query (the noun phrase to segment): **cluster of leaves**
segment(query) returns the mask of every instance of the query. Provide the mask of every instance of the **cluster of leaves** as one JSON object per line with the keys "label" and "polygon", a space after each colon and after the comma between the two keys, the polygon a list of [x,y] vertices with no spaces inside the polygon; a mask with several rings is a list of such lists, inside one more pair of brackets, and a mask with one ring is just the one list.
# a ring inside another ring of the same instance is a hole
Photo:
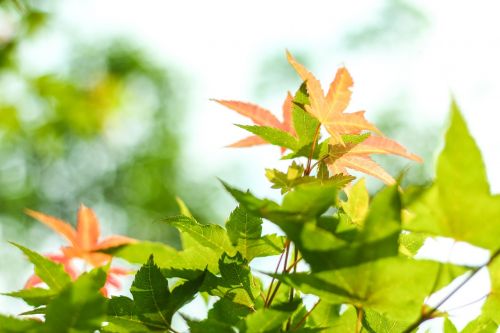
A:
{"label": "cluster of leaves", "polygon": [[[105,298],[100,291],[111,271],[108,263],[80,275],[73,281],[62,265],[23,247],[18,246],[35,266],[35,272],[48,288],[31,288],[8,294],[23,299],[35,308],[22,316],[41,314],[45,320],[0,316],[0,332],[146,332],[155,331],[178,332],[175,319],[183,320],[191,332],[215,333],[336,332],[414,332],[427,320],[444,317],[443,332],[458,332],[441,306],[481,269],[487,268],[491,276],[492,285],[480,316],[467,325],[462,332],[495,332],[500,324],[500,264],[497,260],[500,250],[496,236],[500,231],[500,197],[490,193],[481,156],[456,105],[452,104],[450,125],[437,165],[436,178],[433,184],[424,188],[401,189],[397,182],[370,159],[369,154],[390,153],[419,160],[397,143],[385,137],[365,119],[363,112],[343,113],[349,101],[352,82],[345,67],[340,70],[325,97],[318,81],[289,55],[289,61],[305,81],[294,96],[288,95],[284,108],[284,121],[280,122],[268,111],[252,104],[230,101],[219,102],[251,118],[257,126],[241,126],[255,135],[233,145],[244,146],[267,143],[282,147],[283,158],[293,160],[287,171],[267,170],[266,176],[283,195],[281,202],[256,197],[249,191],[243,191],[226,184],[222,184],[239,204],[223,225],[199,223],[180,199],[180,215],[163,219],[163,224],[177,228],[183,246],[178,249],[162,243],[138,241],[114,246],[93,246],[81,251],[62,251],[84,258],[111,256],[142,266],[136,273],[128,296]],[[485,265],[471,267],[414,258],[427,237],[447,237],[489,250],[492,255]],[[362,179],[355,183],[346,168],[355,169],[380,178],[389,184],[371,199]],[[203,297],[211,305],[205,319],[200,320],[183,311],[183,307],[197,296]],[[427,297],[447,286],[459,276],[463,280],[434,307],[425,304]],[[276,264],[264,270],[269,279],[265,280],[254,267],[255,258],[275,256]],[[284,236],[262,233],[264,220],[274,223],[284,232]],[[322,141],[320,128],[323,124],[329,136]],[[309,293],[316,296],[313,305],[307,301]],[[477,222],[481,220],[491,221],[478,229]]]}

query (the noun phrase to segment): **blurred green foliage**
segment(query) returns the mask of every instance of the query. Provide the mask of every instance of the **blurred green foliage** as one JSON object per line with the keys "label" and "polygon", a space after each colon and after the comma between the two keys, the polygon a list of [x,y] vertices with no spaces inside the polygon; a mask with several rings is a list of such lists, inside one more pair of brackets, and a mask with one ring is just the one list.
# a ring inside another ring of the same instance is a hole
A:
{"label": "blurred green foliage", "polygon": [[365,49],[371,47],[381,47],[386,48],[396,45],[400,48],[402,43],[412,43],[421,33],[425,31],[429,24],[429,20],[424,12],[410,1],[406,0],[384,0],[380,9],[369,23],[363,24],[358,28],[354,29],[346,34],[344,38],[344,45],[349,49],[355,50],[358,49]]}
{"label": "blurred green foliage", "polygon": [[[185,111],[180,105],[176,88],[180,78],[149,59],[145,54],[125,40],[99,41],[90,45],[81,42],[67,32],[63,35],[64,53],[55,68],[46,69],[46,52],[37,56],[35,45],[50,48],[51,44],[44,44],[54,27],[52,17],[46,11],[21,2],[1,1],[0,9],[0,233],[2,226],[6,235],[17,233],[34,222],[23,216],[23,208],[35,209],[71,221],[80,202],[96,208],[107,217],[112,217],[113,229],[142,239],[173,240],[171,232],[154,220],[177,211],[175,195],[180,187],[178,160],[180,152],[179,130]],[[203,202],[203,214],[209,214],[210,208]],[[185,198],[188,203],[197,200]],[[194,202],[192,208],[200,207]]]}

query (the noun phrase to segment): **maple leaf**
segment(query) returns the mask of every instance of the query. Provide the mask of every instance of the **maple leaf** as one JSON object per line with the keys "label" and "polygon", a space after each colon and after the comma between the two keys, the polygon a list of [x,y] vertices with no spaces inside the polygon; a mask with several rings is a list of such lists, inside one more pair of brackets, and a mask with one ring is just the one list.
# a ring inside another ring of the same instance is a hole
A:
{"label": "maple leaf", "polygon": [[26,213],[49,227],[69,241],[71,245],[66,247],[62,247],[62,251],[65,257],[70,258],[81,258],[88,262],[94,266],[100,266],[104,263],[110,260],[112,256],[100,251],[113,247],[136,242],[136,240],[125,236],[113,235],[104,239],[99,242],[100,230],[99,223],[95,214],[91,209],[82,204],[78,210],[77,219],[77,226],[76,230],[69,224],[57,218],[32,210],[26,210]]}
{"label": "maple leaf", "polygon": [[[291,114],[293,98],[289,92],[282,106],[283,122],[280,122],[270,111],[252,103],[228,100],[220,100],[214,99],[214,101],[231,109],[251,119],[254,124],[262,126],[277,128],[289,133],[294,136],[297,136],[292,125],[292,118]],[[230,147],[247,147],[265,144],[269,143],[259,136],[254,135],[243,139],[227,146]],[[281,148],[282,154],[287,149],[283,147]]]}
{"label": "maple leaf", "polygon": [[326,96],[324,93],[320,83],[304,66],[297,62],[289,52],[287,52],[287,58],[289,62],[306,84],[310,104],[305,106],[306,111],[319,120],[325,127],[331,136],[331,144],[343,143],[341,134],[358,134],[365,130],[371,131],[382,134],[376,127],[365,119],[364,115],[364,111],[360,111],[352,113],[344,113],[350,101],[353,82],[352,78],[345,67],[340,68],[330,86]]}
{"label": "maple leaf", "polygon": [[[63,264],[64,269],[68,274],[74,281],[79,275],[76,270],[71,263],[71,259],[61,254],[47,254],[46,257],[53,261],[57,263]],[[28,289],[34,287],[43,283],[40,277],[39,278],[36,274],[32,274],[34,275],[30,276],[25,284],[24,289]]]}
{"label": "maple leaf", "polygon": [[120,276],[124,276],[128,275],[132,273],[132,271],[117,267],[113,267],[108,270],[105,284],[101,290],[102,295],[106,297],[108,297],[109,296],[110,288],[113,288],[119,290],[121,289],[122,285],[119,279]]}
{"label": "maple leaf", "polygon": [[338,145],[329,146],[334,151],[329,154],[334,157],[326,161],[329,169],[332,173],[349,175],[347,168],[356,170],[370,175],[380,179],[385,183],[389,185],[395,184],[395,179],[389,174],[378,164],[371,159],[369,155],[374,154],[389,154],[398,155],[417,162],[423,162],[420,157],[407,151],[403,146],[392,140],[384,137],[376,136],[369,136],[363,141],[354,145],[345,147]]}

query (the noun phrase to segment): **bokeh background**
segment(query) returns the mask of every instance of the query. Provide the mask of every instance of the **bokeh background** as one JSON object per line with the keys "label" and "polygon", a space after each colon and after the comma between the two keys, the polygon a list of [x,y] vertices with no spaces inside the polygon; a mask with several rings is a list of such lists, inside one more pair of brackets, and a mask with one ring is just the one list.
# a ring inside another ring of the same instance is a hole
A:
{"label": "bokeh background", "polygon": [[[262,195],[278,197],[270,188],[263,174],[264,167],[280,167],[278,148],[268,146],[236,150],[223,147],[247,134],[231,123],[249,123],[244,118],[210,101],[212,97],[256,102],[278,114],[287,90],[294,91],[301,82],[284,59],[287,48],[327,85],[338,67],[345,64],[356,81],[350,111],[367,110],[367,117],[388,134],[425,159],[423,166],[392,157],[378,160],[394,175],[405,169],[407,183],[426,183],[433,175],[434,157],[439,150],[451,96],[455,96],[484,155],[493,192],[500,192],[500,107],[500,33],[499,6],[496,1],[465,2],[392,0],[346,1],[261,1],[244,2],[224,0],[202,1],[101,1],[46,1],[0,0],[0,292],[21,288],[31,268],[6,241],[20,242],[42,252],[54,252],[62,241],[23,213],[24,207],[42,211],[75,223],[77,206],[82,202],[96,210],[105,235],[115,233],[178,245],[177,235],[157,222],[160,217],[177,213],[175,196],[181,197],[201,221],[223,223],[234,203],[222,190],[216,176]],[[0,308],[3,313],[22,312],[22,304],[0,296]],[[463,254],[469,261],[484,260],[484,255],[468,248]],[[446,246],[429,246],[430,255],[446,257]],[[468,319],[460,314],[452,318],[461,327]],[[382,184],[370,179],[370,191],[376,191]],[[476,284],[487,285],[487,273]]]}

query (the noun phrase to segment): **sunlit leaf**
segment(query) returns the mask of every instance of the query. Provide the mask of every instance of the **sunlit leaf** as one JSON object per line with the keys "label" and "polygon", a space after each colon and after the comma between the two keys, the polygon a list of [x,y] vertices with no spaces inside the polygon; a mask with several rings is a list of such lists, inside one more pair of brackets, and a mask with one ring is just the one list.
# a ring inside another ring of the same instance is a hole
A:
{"label": "sunlit leaf", "polygon": [[26,303],[35,307],[48,304],[58,293],[52,289],[38,288],[34,288],[24,289],[15,292],[5,293],[4,295],[23,299]]}
{"label": "sunlit leaf", "polygon": [[67,286],[47,306],[45,325],[50,332],[86,332],[98,330],[105,319],[106,311],[106,299],[101,295],[100,290],[104,285],[107,275],[104,269],[99,268],[87,273],[82,274],[74,283]]}
{"label": "sunlit leaf", "polygon": [[332,143],[343,143],[341,134],[358,133],[363,130],[367,130],[380,132],[377,128],[365,119],[363,112],[359,112],[347,114],[344,112],[350,102],[351,90],[353,83],[352,79],[346,68],[340,68],[331,84],[326,97],[320,83],[308,70],[294,59],[289,52],[287,56],[289,62],[306,84],[309,97],[309,105],[305,106],[306,111],[315,117],[319,122],[325,126],[332,138]]}
{"label": "sunlit leaf", "polygon": [[63,265],[57,263],[29,249],[18,244],[12,243],[22,251],[35,266],[35,274],[52,289],[58,291],[64,288],[71,280],[70,276],[65,272]]}
{"label": "sunlit leaf", "polygon": [[[372,310],[381,313],[390,319],[411,322],[419,317],[424,299],[431,293],[438,273],[440,264],[435,262],[427,261],[419,261],[398,257],[389,257],[361,264],[357,266],[316,273],[302,273],[279,275],[279,279],[304,292],[314,294],[332,303],[346,303]],[[457,275],[446,276],[447,283],[451,282]],[[462,274],[464,270],[457,270],[456,274]]]}
{"label": "sunlit leaf", "polygon": [[139,318],[146,324],[149,325],[163,327],[166,331],[170,326],[171,318],[168,310],[170,294],[167,280],[162,274],[159,268],[155,263],[152,254],[147,263],[143,265],[136,275],[133,283],[131,287],[131,292],[133,296]]}
{"label": "sunlit leaf", "polygon": [[341,203],[340,205],[342,208],[355,224],[360,225],[364,221],[367,214],[368,214],[369,200],[369,194],[365,184],[365,180],[361,179],[354,185],[350,188],[346,189],[345,191],[347,195],[347,201]]}
{"label": "sunlit leaf", "polygon": [[28,319],[19,319],[15,317],[2,315],[0,313],[0,324],[1,332],[6,333],[33,333],[40,332],[42,324],[40,321]]}
{"label": "sunlit leaf", "polygon": [[[497,236],[500,232],[500,225],[494,222],[500,218],[500,195],[491,195],[484,166],[479,149],[470,134],[456,104],[451,105],[451,123],[445,138],[445,146],[438,159],[435,184],[410,201],[409,208],[411,218],[405,221],[405,228],[409,230],[447,237],[466,242],[495,251],[500,247]],[[478,220],[483,222],[478,228]]]}
{"label": "sunlit leaf", "polygon": [[297,141],[292,135],[287,132],[277,128],[264,126],[240,125],[236,125],[260,137],[269,143],[275,145],[289,149],[293,150],[297,150]]}

